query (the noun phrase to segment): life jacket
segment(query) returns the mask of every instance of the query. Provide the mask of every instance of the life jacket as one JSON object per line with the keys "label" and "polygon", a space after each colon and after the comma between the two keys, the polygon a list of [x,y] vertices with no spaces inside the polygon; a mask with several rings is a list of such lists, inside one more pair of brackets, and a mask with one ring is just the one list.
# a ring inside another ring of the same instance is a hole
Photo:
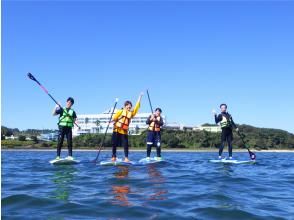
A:
{"label": "life jacket", "polygon": [[228,114],[221,114],[222,116],[222,121],[220,122],[221,128],[227,128],[232,126],[231,120],[231,116]]}
{"label": "life jacket", "polygon": [[117,122],[114,123],[114,128],[119,128],[127,131],[129,129],[129,125],[131,121],[132,117],[132,113],[131,111],[127,111],[124,109],[120,117],[117,121]]}
{"label": "life jacket", "polygon": [[[160,131],[160,127],[157,123],[153,122],[151,122],[148,129],[151,131]],[[160,117],[156,117],[156,119],[160,121],[161,118]]]}
{"label": "life jacket", "polygon": [[73,118],[74,110],[72,109],[67,110],[66,108],[62,110],[64,111],[63,112],[60,118],[59,119],[58,125],[60,126],[67,127],[73,127],[74,125],[74,120]]}

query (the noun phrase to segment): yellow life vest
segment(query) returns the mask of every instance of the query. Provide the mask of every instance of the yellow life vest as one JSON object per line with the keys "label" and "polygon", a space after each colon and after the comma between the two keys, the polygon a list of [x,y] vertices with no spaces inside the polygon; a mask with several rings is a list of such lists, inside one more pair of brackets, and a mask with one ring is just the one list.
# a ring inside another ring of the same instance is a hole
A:
{"label": "yellow life vest", "polygon": [[[157,123],[153,122],[151,122],[148,129],[151,131],[160,131],[160,127]],[[156,117],[156,118],[159,122],[161,118],[160,117]]]}
{"label": "yellow life vest", "polygon": [[119,128],[127,131],[129,129],[129,125],[131,121],[132,117],[132,112],[128,111],[127,111],[124,109],[119,119],[115,122],[114,127],[115,129]]}

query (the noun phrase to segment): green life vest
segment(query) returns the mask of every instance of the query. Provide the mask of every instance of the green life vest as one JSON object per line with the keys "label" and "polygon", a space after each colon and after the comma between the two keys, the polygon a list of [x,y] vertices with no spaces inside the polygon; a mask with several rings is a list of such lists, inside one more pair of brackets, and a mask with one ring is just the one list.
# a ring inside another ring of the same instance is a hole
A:
{"label": "green life vest", "polygon": [[222,115],[222,121],[220,122],[221,128],[227,128],[232,126],[230,118],[232,117],[230,116],[227,118],[223,113]]}
{"label": "green life vest", "polygon": [[63,113],[61,117],[60,116],[58,124],[59,126],[68,127],[73,127],[74,125],[74,121],[73,117],[74,111],[73,109],[66,110],[68,109],[63,109]]}

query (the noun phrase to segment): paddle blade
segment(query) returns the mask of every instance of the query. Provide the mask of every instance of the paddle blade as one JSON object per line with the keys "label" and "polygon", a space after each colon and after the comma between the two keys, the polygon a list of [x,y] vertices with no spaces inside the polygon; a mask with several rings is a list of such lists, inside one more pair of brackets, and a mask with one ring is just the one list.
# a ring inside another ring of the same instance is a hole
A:
{"label": "paddle blade", "polygon": [[27,75],[31,80],[36,81],[35,77],[29,72]]}
{"label": "paddle blade", "polygon": [[255,153],[251,152],[248,148],[248,150],[250,157],[251,160],[256,160],[256,156]]}

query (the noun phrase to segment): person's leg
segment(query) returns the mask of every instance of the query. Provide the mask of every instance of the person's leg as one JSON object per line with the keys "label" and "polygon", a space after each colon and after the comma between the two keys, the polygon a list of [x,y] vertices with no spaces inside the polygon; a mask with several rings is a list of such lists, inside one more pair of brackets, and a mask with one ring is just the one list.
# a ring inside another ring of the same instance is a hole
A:
{"label": "person's leg", "polygon": [[233,133],[231,130],[229,133],[228,131],[227,137],[228,149],[229,153],[229,157],[232,158],[232,145],[233,137]]}
{"label": "person's leg", "polygon": [[152,131],[148,131],[147,136],[147,157],[150,157],[151,153],[151,151],[153,143],[153,133]]}
{"label": "person's leg", "polygon": [[117,132],[113,132],[112,137],[112,158],[116,158],[116,154],[118,139],[118,133]]}
{"label": "person's leg", "polygon": [[155,142],[154,142],[156,146],[157,153],[157,157],[161,157],[161,136],[160,132],[156,132],[155,138]]}
{"label": "person's leg", "polygon": [[225,144],[226,139],[225,134],[225,130],[222,130],[221,137],[221,146],[219,148],[219,157],[223,156],[222,155]]}
{"label": "person's leg", "polygon": [[123,148],[124,148],[124,152],[125,158],[128,158],[129,150],[128,139],[128,135],[121,135],[121,139]]}
{"label": "person's leg", "polygon": [[61,150],[63,143],[65,134],[64,129],[64,127],[60,126],[59,129],[58,141],[57,148],[57,155],[59,158],[61,154]]}
{"label": "person's leg", "polygon": [[66,127],[66,135],[67,139],[68,151],[68,156],[72,157],[72,128],[70,127]]}

